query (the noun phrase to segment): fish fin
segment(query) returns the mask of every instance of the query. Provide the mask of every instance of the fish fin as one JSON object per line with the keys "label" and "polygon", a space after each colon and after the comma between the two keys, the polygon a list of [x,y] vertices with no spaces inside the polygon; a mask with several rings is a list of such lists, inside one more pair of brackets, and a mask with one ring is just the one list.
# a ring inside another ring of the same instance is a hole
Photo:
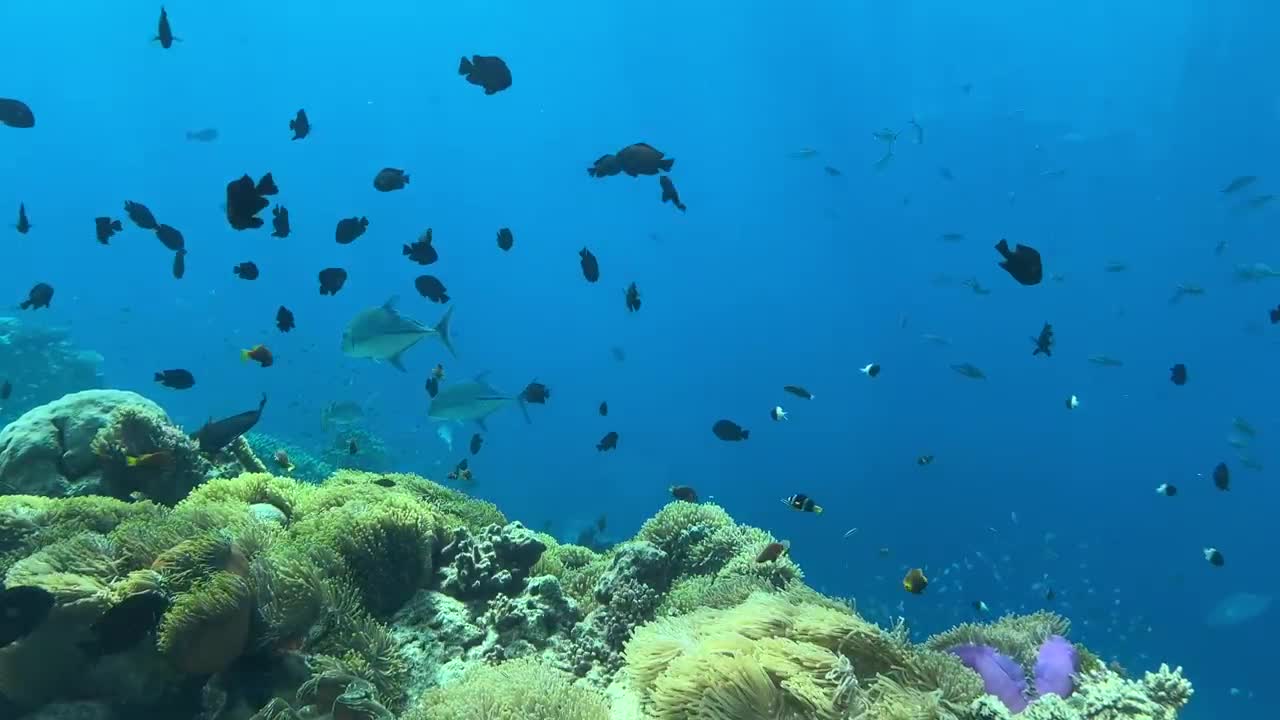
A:
{"label": "fish fin", "polygon": [[396,314],[396,306],[399,300],[399,295],[392,295],[385,301],[381,307],[385,310]]}
{"label": "fish fin", "polygon": [[473,380],[477,382],[485,382],[487,378],[491,371],[487,369],[480,372],[473,376]]}
{"label": "fish fin", "polygon": [[456,351],[453,345],[449,332],[451,318],[454,310],[454,306],[450,306],[442,318],[433,328],[452,357],[457,357]]}
{"label": "fish fin", "polygon": [[408,372],[402,362],[401,358],[402,352],[391,356],[386,361],[401,372]]}
{"label": "fish fin", "polygon": [[267,402],[267,396],[265,392],[262,395],[258,408],[258,412],[260,415]]}
{"label": "fish fin", "polygon": [[527,403],[524,397],[523,393],[516,395],[516,402],[525,420],[526,424],[532,424],[528,409]]}
{"label": "fish fin", "polygon": [[484,418],[476,418],[475,422],[481,429],[483,431],[487,433],[488,431],[487,425]]}

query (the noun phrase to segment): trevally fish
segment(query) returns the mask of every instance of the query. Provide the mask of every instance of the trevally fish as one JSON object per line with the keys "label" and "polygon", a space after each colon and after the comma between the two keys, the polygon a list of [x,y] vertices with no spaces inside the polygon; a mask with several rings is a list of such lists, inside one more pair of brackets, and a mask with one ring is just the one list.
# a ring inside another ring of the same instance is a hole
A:
{"label": "trevally fish", "polygon": [[490,385],[485,379],[485,372],[472,380],[444,387],[431,401],[428,411],[428,417],[437,420],[464,422],[474,422],[485,428],[485,419],[490,415],[514,403],[519,407],[527,423],[531,422],[523,395],[506,393]]}
{"label": "trevally fish", "polygon": [[437,336],[451,354],[456,357],[449,333],[449,324],[454,307],[450,307],[440,321],[433,327],[429,327],[418,321],[400,314],[395,308],[397,298],[393,296],[380,307],[369,308],[359,312],[348,324],[343,334],[342,350],[345,355],[356,358],[368,358],[377,361],[386,361],[399,370],[405,372],[401,358],[402,354],[427,336]]}

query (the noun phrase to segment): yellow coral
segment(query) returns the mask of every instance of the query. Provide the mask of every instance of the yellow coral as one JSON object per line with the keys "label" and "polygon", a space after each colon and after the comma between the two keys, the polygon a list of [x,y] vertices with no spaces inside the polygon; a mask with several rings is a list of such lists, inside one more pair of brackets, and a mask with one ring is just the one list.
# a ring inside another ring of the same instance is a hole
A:
{"label": "yellow coral", "polygon": [[157,648],[178,670],[190,674],[213,674],[225,669],[245,651],[253,608],[253,593],[242,577],[230,572],[218,571],[179,595],[163,617],[157,630]]}
{"label": "yellow coral", "polygon": [[288,478],[279,477],[263,472],[253,473],[244,473],[235,477],[212,479],[195,488],[179,506],[185,506],[232,501],[248,504],[269,504],[281,510],[289,519],[294,515],[295,507],[305,495],[314,491],[313,486]]}
{"label": "yellow coral", "polygon": [[597,691],[574,683],[572,676],[533,658],[521,658],[494,666],[486,665],[473,668],[454,684],[430,690],[422,697],[418,705],[404,716],[404,720],[609,720],[609,710],[605,697]]}

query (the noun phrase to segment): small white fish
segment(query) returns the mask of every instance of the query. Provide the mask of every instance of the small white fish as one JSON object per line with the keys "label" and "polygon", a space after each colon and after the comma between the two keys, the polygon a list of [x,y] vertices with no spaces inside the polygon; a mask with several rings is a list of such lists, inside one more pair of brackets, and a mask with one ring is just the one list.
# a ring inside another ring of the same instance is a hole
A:
{"label": "small white fish", "polygon": [[449,451],[453,451],[453,433],[452,426],[448,424],[442,424],[437,427],[436,434],[446,445]]}
{"label": "small white fish", "polygon": [[775,421],[779,421],[788,419],[787,414],[781,406],[775,406],[770,412],[770,417]]}
{"label": "small white fish", "polygon": [[1071,394],[1067,399],[1065,404],[1068,410],[1073,410],[1079,407],[1080,402],[1078,396]]}
{"label": "small white fish", "polygon": [[859,528],[853,527],[844,533],[843,537],[848,538],[857,533]]}
{"label": "small white fish", "polygon": [[871,363],[861,368],[860,367],[860,372],[871,378],[875,378],[879,375],[881,368],[879,364],[875,363]]}

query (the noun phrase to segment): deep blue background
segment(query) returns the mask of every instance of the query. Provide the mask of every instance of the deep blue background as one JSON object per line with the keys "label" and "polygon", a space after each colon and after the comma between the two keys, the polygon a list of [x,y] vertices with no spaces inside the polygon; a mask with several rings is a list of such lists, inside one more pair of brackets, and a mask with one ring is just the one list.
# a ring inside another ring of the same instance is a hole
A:
{"label": "deep blue background", "polygon": [[[20,300],[37,280],[58,288],[44,321],[72,326],[77,341],[104,354],[110,383],[153,396],[187,426],[252,407],[262,390],[273,396],[259,431],[318,445],[318,409],[333,399],[362,399],[400,467],[439,477],[454,461],[425,419],[424,374],[442,359],[454,380],[488,368],[494,383],[514,391],[536,376],[554,391],[529,428],[513,412],[494,418],[474,490],[535,527],[550,519],[566,537],[606,512],[612,538],[624,537],[664,502],[668,484],[690,483],[746,521],[789,539],[815,586],[856,599],[874,617],[903,613],[922,634],[971,617],[978,598],[999,612],[1045,606],[1035,582],[1049,582],[1080,639],[1137,671],[1167,660],[1184,665],[1199,688],[1188,718],[1277,711],[1266,691],[1277,615],[1218,631],[1202,621],[1218,598],[1238,590],[1276,594],[1276,333],[1265,321],[1280,288],[1234,282],[1234,263],[1280,261],[1275,208],[1242,214],[1217,193],[1235,175],[1261,175],[1254,192],[1280,192],[1280,93],[1274,37],[1280,14],[1272,2],[986,2],[975,8],[946,2],[654,3],[168,2],[178,45],[166,52],[154,44],[154,3],[7,1],[1,95],[26,99],[38,115],[35,130],[0,129],[0,209],[27,202],[33,233],[4,235],[0,296]],[[340,356],[340,330],[355,312],[399,293],[403,312],[433,325],[442,311],[416,295],[400,246],[434,227],[440,275],[456,300],[457,361],[429,340],[407,354],[408,373]],[[220,209],[227,180],[272,171],[293,216],[293,237],[229,230]],[[669,153],[688,215],[661,204],[654,178],[590,180],[583,170],[597,156],[641,140]],[[141,201],[188,236],[187,278],[169,277],[170,253],[131,225],[106,248],[93,241],[92,217],[122,214],[123,200]],[[1021,288],[997,268],[991,244],[1002,236],[1036,246],[1063,281]],[[490,98],[455,75],[459,55],[501,54],[513,69],[514,88]],[[1244,471],[1224,442],[1232,415],[1247,417],[1261,432],[1251,451],[1268,469]],[[188,367],[200,383],[181,395],[153,385],[152,371]],[[332,242],[335,221],[367,214],[370,231],[350,247]],[[319,297],[314,274],[332,264],[351,271],[341,295]],[[384,165],[410,171],[408,190],[379,195],[370,182]],[[1047,319],[1059,333],[1054,358],[1031,357],[1029,339]],[[910,566],[924,566],[935,582],[925,596],[905,596],[898,581]],[[725,445],[708,430],[722,416],[753,430],[749,442]],[[889,168],[875,173],[881,127],[905,130]],[[821,517],[791,513],[776,500],[807,492],[828,509]],[[267,371],[237,360],[238,349],[267,342],[278,359]],[[1233,491],[1218,494],[1203,477],[1221,459],[1236,468]],[[586,244],[600,257],[602,282],[583,283],[575,254]],[[286,121],[305,106],[314,135],[291,143]],[[297,314],[298,331],[281,337],[272,322],[282,302]],[[621,292],[634,279],[644,294],[644,310],[628,316]],[[1168,304],[1177,282],[1203,284],[1206,296]],[[259,282],[239,282],[230,268],[247,259],[261,266]],[[609,429],[622,434],[617,452],[598,455],[592,445]],[[947,368],[962,361],[980,366],[990,378],[971,382]],[[493,239],[499,226],[515,230],[515,250],[501,254]],[[1206,544],[1223,549],[1228,565],[1215,570],[1200,558]],[[188,143],[185,131],[218,127],[217,143]],[[1085,359],[1100,352],[1124,359],[1124,368],[1099,368]],[[1175,388],[1166,369],[1186,362],[1192,381]],[[788,382],[816,392],[810,403],[780,393]],[[993,292],[981,298],[957,283],[972,275]],[[781,402],[792,420],[774,426],[766,413]],[[905,129],[914,115],[926,129],[922,146]],[[1153,494],[1167,480],[1183,490],[1174,500]],[[873,360],[885,369],[874,381],[856,371]],[[922,332],[952,338],[949,348],[921,342]],[[1129,262],[1128,273],[1103,273],[1110,260]]]}

